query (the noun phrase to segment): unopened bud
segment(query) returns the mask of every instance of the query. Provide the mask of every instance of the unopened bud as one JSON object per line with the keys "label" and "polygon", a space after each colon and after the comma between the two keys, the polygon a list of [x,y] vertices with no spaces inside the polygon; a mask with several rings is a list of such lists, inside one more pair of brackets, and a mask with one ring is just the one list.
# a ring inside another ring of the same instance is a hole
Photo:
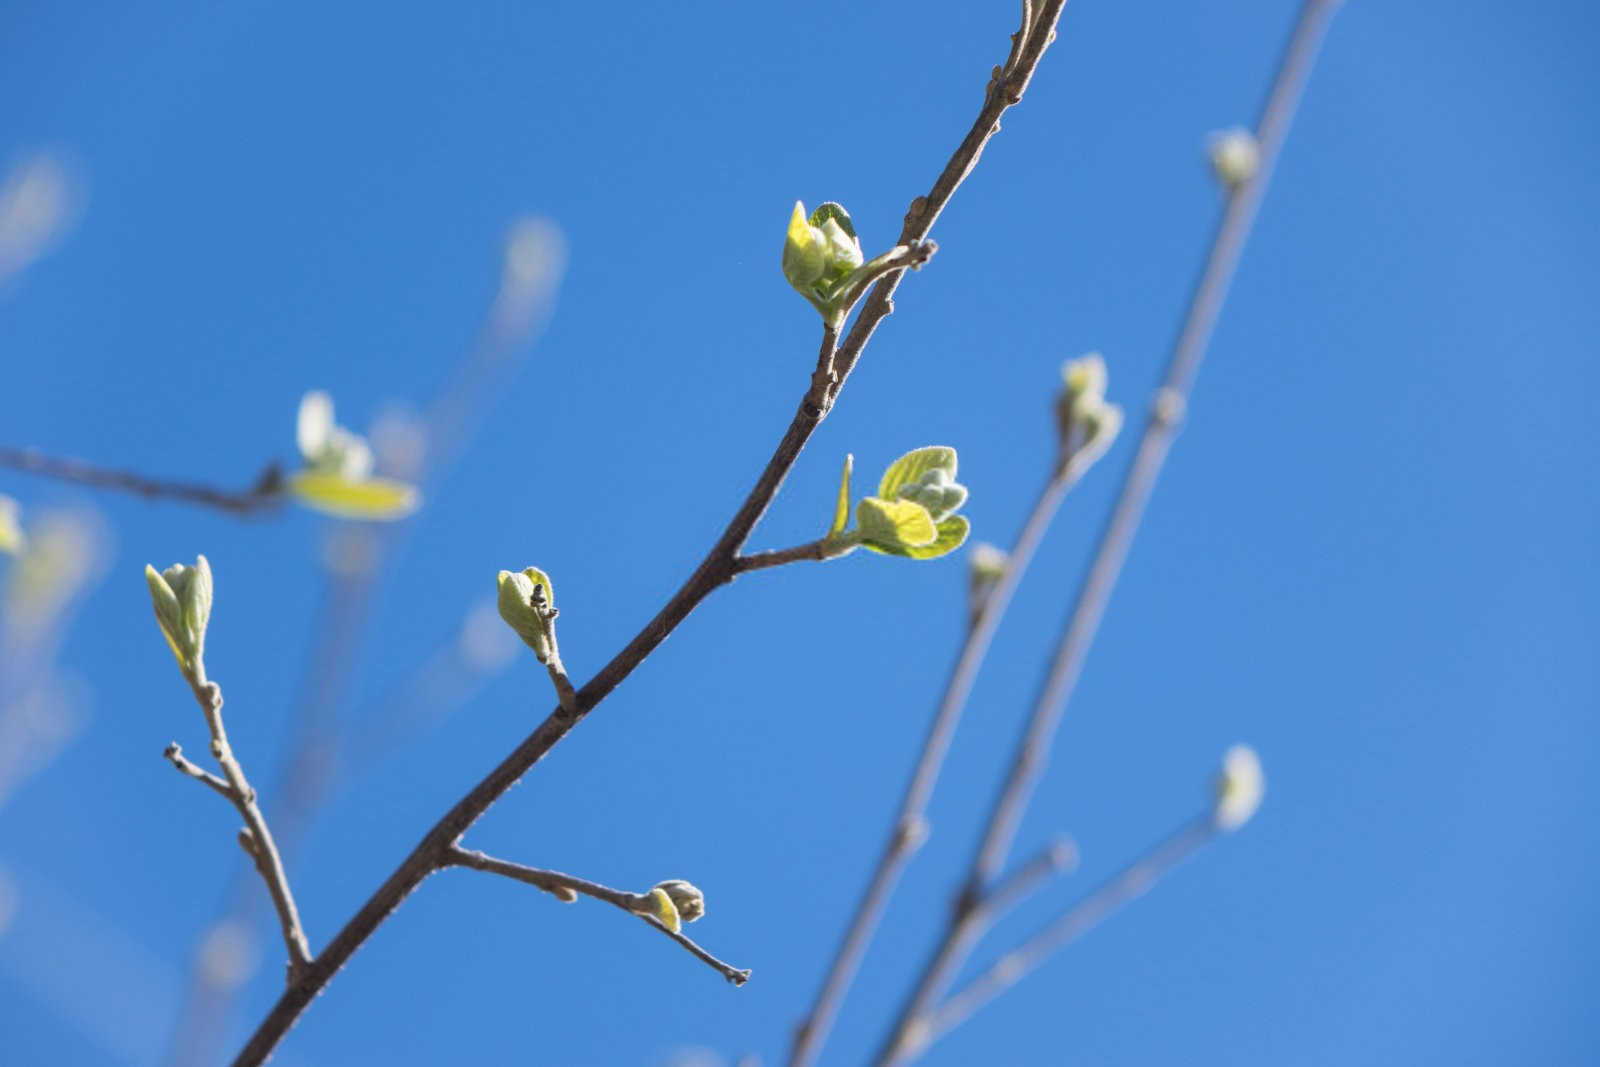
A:
{"label": "unopened bud", "polygon": [[1216,781],[1213,820],[1215,826],[1222,831],[1233,831],[1248,822],[1259,807],[1265,791],[1264,775],[1258,756],[1250,746],[1239,744],[1229,748],[1224,756],[1221,770]]}
{"label": "unopened bud", "polygon": [[1254,135],[1246,129],[1237,127],[1212,134],[1208,142],[1208,154],[1214,174],[1228,189],[1236,188],[1250,181],[1258,172],[1260,165],[1260,152],[1259,145]]}
{"label": "unopened bud", "polygon": [[158,623],[183,672],[193,679],[203,660],[205,635],[213,599],[213,583],[208,561],[200,554],[192,567],[176,564],[159,573],[147,565],[145,573]]}
{"label": "unopened bud", "polygon": [[695,886],[685,880],[669,880],[658,883],[654,888],[666,893],[683,922],[693,922],[705,915],[705,901],[703,893]]}
{"label": "unopened bud", "polygon": [[537,568],[530,567],[520,572],[500,571],[497,580],[497,607],[501,617],[535,653],[541,663],[548,662],[553,646],[553,590],[548,576]]}

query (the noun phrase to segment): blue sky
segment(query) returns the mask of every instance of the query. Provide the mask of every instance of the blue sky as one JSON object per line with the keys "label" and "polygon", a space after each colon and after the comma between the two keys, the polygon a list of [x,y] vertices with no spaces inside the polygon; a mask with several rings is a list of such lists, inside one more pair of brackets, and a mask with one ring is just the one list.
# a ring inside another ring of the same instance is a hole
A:
{"label": "blue sky", "polygon": [[[926,1063],[1592,1063],[1597,899],[1594,485],[1600,140],[1592,6],[1350,2],[1336,18],[1165,473],[1021,834],[1022,850],[1069,831],[1084,863],[993,933],[973,963],[984,963],[1203,805],[1208,774],[1229,743],[1256,745],[1270,781],[1262,812],[933,1049]],[[324,943],[447,806],[526,734],[552,701],[531,655],[435,699],[417,676],[507,568],[538,564],[555,577],[567,666],[587,678],[659,607],[721,529],[783,430],[812,368],[818,323],[777,271],[778,246],[792,201],[842,200],[878,252],[966,130],[1015,17],[1013,4],[671,5],[597,15],[594,6],[229,4],[19,4],[0,16],[0,162],[54,151],[85,193],[75,227],[0,291],[0,441],[217,484],[246,484],[269,458],[292,459],[294,408],[306,388],[329,389],[349,426],[427,405],[474,338],[496,288],[505,231],[527,213],[560,226],[569,260],[549,327],[500,379],[471,444],[396,542],[342,694],[322,702],[310,730],[358,737],[290,863],[313,945]],[[430,880],[339,976],[282,1047],[284,1064],[485,1061],[669,1064],[692,1048],[779,1061],[875,854],[963,626],[965,566],[858,556],[749,576],[719,593],[469,835],[467,845],[629,888],[689,877],[711,901],[696,939],[756,975],[738,991],[614,910],[459,871]],[[1029,92],[936,229],[939,256],[913,278],[752,542],[782,548],[823,530],[844,453],[869,477],[908,447],[956,445],[977,538],[1009,543],[1047,469],[1053,382],[1063,358],[1103,350],[1114,400],[1143,412],[1220,205],[1200,150],[1209,130],[1252,121],[1295,11],[1294,3],[1122,5],[1079,0]],[[28,516],[95,508],[101,569],[48,664],[78,727],[0,802],[0,860],[11,914],[0,933],[0,1029],[16,1062],[166,1063],[193,946],[221,913],[239,857],[232,813],[160,760],[168,740],[203,751],[203,725],[152,624],[142,565],[209,555],[219,590],[207,652],[237,751],[271,804],[323,624],[325,522],[301,511],[250,521],[0,474]],[[934,935],[1133,441],[1129,435],[1068,502],[997,641],[929,814],[934,834],[902,883],[823,1062],[868,1056]],[[250,885],[267,961],[223,1018],[220,1049],[233,1050],[275,997],[278,969],[265,894]]]}

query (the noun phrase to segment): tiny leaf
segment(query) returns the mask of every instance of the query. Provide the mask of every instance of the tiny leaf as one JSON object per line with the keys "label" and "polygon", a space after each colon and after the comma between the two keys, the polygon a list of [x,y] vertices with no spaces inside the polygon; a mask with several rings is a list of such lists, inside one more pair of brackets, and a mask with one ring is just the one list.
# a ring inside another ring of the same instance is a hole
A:
{"label": "tiny leaf", "polygon": [[810,223],[820,229],[827,220],[833,219],[849,237],[854,238],[858,236],[854,229],[848,212],[838,202],[825,202],[817,207],[810,217]]}
{"label": "tiny leaf", "polygon": [[847,454],[842,473],[835,513],[827,537],[832,539],[843,533],[848,523],[850,512],[851,481],[853,468],[853,454]]}
{"label": "tiny leaf", "polygon": [[955,449],[944,446],[929,446],[908,452],[891,464],[884,474],[877,495],[888,500],[894,498],[902,486],[918,482],[928,471],[940,469],[953,481],[957,472],[957,455]]}
{"label": "tiny leaf", "polygon": [[378,478],[352,481],[336,474],[313,471],[302,471],[291,476],[287,482],[288,491],[313,510],[343,518],[374,520],[391,520],[405,517],[417,508],[420,496],[414,487],[401,482]]}
{"label": "tiny leaf", "polygon": [[678,911],[670,896],[664,889],[658,887],[653,889],[649,895],[652,907],[652,914],[664,926],[673,933],[681,933],[681,919]]}
{"label": "tiny leaf", "polygon": [[902,554],[914,559],[933,559],[949,553],[960,547],[966,540],[970,531],[969,519],[961,515],[952,515],[937,524],[937,537],[931,544],[907,547]]}
{"label": "tiny leaf", "polygon": [[887,500],[867,496],[858,503],[856,513],[865,547],[896,553],[903,548],[930,544],[936,540],[937,530],[927,510],[919,504],[901,499]]}

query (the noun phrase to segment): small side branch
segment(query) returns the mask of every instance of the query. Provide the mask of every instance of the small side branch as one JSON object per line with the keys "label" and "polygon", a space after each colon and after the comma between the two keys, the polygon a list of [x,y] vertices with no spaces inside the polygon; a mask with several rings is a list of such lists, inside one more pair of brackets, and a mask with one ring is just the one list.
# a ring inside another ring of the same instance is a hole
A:
{"label": "small side branch", "polygon": [[249,488],[242,490],[227,490],[204,485],[154,478],[132,471],[103,467],[73,458],[50,456],[31,448],[0,446],[0,467],[91,487],[128,492],[149,499],[168,499],[208,507],[241,516],[274,509],[283,502],[283,474],[276,464],[269,465]]}
{"label": "small side branch", "polygon": [[733,561],[732,570],[735,575],[751,571],[803,561],[819,561],[826,558],[825,551],[828,545],[826,538],[786,549],[739,555]]}
{"label": "small side branch", "polygon": [[229,745],[221,717],[222,695],[216,683],[206,680],[202,666],[197,665],[190,684],[206,718],[211,737],[211,751],[224,773],[222,777],[212,774],[187,759],[177,743],[170,744],[164,754],[177,770],[207,786],[232,804],[247,824],[239,832],[240,843],[252,860],[270,893],[277,913],[288,956],[287,981],[292,985],[310,964],[312,959],[280,855],[257,802],[257,797]]}
{"label": "small side branch", "polygon": [[1092,929],[1122,907],[1150,890],[1158,880],[1218,835],[1212,817],[1208,814],[1186,824],[1067,910],[942,1003],[931,1015],[913,1020],[907,1031],[907,1041],[895,1060],[910,1057],[973,1016],[979,1009],[1042,965],[1052,955]]}
{"label": "small side branch", "polygon": [[445,864],[496,874],[531,885],[566,902],[573,902],[581,895],[606,902],[635,916],[674,941],[717,972],[732,985],[741,986],[750,978],[751,970],[734,967],[712,955],[688,937],[669,928],[654,917],[650,894],[639,894],[613,888],[555,871],[534,868],[489,856],[482,852],[451,846],[445,854]]}

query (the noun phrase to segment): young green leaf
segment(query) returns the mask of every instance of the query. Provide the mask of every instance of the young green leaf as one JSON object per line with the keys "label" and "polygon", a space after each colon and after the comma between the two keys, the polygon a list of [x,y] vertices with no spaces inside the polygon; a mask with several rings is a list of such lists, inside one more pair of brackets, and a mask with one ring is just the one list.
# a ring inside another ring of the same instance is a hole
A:
{"label": "young green leaf", "polygon": [[414,487],[400,482],[380,478],[352,481],[337,474],[306,470],[291,475],[287,482],[288,491],[312,509],[343,518],[374,520],[392,520],[402,518],[414,511],[418,505],[419,495]]}
{"label": "young green leaf", "polygon": [[919,504],[903,499],[886,500],[867,496],[857,504],[856,515],[865,547],[897,555],[904,548],[932,544],[937,536],[937,530],[927,510]]}
{"label": "young green leaf", "polygon": [[681,929],[681,917],[669,894],[663,889],[658,887],[651,890],[649,897],[651,905],[651,914],[664,926],[673,933],[679,933]]}
{"label": "young green leaf", "polygon": [[853,454],[847,454],[842,473],[840,486],[833,520],[827,534],[827,539],[834,539],[844,532],[849,520],[850,510],[851,480],[853,469]]}
{"label": "young green leaf", "polygon": [[885,500],[894,499],[902,486],[919,481],[928,471],[940,469],[953,481],[957,472],[957,454],[955,449],[945,446],[929,446],[908,452],[891,464],[884,474],[877,495]]}
{"label": "young green leaf", "polygon": [[970,531],[969,519],[961,515],[952,515],[940,521],[937,526],[937,537],[931,544],[907,547],[901,554],[914,559],[933,559],[949,553],[960,547],[966,540]]}
{"label": "young green leaf", "polygon": [[853,226],[849,214],[839,203],[830,201],[820,204],[811,215],[809,221],[815,227],[822,228],[825,222],[832,218],[836,222],[850,238],[858,238]]}

